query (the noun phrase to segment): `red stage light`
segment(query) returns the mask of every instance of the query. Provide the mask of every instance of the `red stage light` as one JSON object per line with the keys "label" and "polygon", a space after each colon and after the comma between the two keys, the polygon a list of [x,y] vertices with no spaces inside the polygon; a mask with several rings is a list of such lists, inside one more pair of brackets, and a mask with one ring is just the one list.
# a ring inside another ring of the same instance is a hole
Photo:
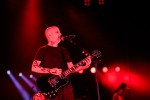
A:
{"label": "red stage light", "polygon": [[120,67],[118,65],[115,69],[116,72],[119,72],[120,71]]}
{"label": "red stage light", "polygon": [[107,72],[108,70],[108,68],[107,67],[103,67],[102,70],[103,72]]}

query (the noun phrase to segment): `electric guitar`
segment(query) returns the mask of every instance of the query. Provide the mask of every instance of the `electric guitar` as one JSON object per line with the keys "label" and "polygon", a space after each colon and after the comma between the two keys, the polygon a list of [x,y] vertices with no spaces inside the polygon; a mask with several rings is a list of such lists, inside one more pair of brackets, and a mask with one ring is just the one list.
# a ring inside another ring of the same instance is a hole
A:
{"label": "electric guitar", "polygon": [[68,85],[67,84],[70,82],[69,79],[66,77],[68,76],[72,73],[74,73],[75,69],[79,68],[78,67],[83,65],[89,56],[92,58],[95,57],[93,58],[98,58],[102,56],[100,51],[96,50],[94,50],[91,55],[89,55],[85,58],[70,68],[62,72],[62,74],[60,76],[56,75],[50,76],[46,75],[41,77],[38,77],[36,82],[37,84],[37,86],[40,91],[43,95],[48,97],[49,98],[53,98],[57,95],[58,95],[59,90],[64,87]]}

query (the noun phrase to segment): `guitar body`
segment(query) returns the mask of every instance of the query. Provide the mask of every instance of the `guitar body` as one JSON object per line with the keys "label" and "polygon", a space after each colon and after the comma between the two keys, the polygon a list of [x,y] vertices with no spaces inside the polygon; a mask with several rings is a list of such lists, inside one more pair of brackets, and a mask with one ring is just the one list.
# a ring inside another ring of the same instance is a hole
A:
{"label": "guitar body", "polygon": [[54,75],[55,76],[45,76],[47,75],[39,77],[38,77],[36,82],[37,84],[37,86],[41,93],[42,91],[43,95],[47,96],[49,98],[53,98],[58,95],[59,90],[65,86],[69,84],[69,82],[70,82],[67,78]]}
{"label": "guitar body", "polygon": [[60,89],[67,85],[68,85],[69,81],[70,82],[67,76],[68,76],[72,73],[74,73],[75,69],[78,68],[78,67],[83,65],[86,61],[88,57],[94,58],[93,57],[99,58],[100,56],[101,58],[101,52],[97,50],[94,50],[92,54],[93,55],[90,55],[79,62],[70,68],[68,69],[63,72],[62,73],[60,76],[55,75],[51,76],[47,75],[44,75],[38,78],[37,79],[37,86],[41,93],[45,96],[49,98],[55,98],[53,97],[57,96],[58,93]]}

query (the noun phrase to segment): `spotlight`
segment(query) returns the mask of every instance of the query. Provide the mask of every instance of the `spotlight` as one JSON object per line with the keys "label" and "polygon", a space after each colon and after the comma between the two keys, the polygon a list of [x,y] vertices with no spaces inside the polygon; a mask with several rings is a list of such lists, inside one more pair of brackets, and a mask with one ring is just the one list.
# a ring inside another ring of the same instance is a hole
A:
{"label": "spotlight", "polygon": [[33,78],[33,75],[31,73],[29,77],[32,78]]}
{"label": "spotlight", "polygon": [[[29,100],[29,96],[30,97],[28,92],[26,90],[21,84],[18,80],[13,74],[12,72],[10,75],[8,75],[11,80],[19,92],[22,97],[23,100]],[[8,73],[10,72],[9,70]],[[21,76],[21,78],[22,78],[22,77]]]}
{"label": "spotlight", "polygon": [[22,75],[21,71],[19,74],[20,78]]}
{"label": "spotlight", "polygon": [[83,70],[80,70],[79,73],[82,74],[83,72]]}
{"label": "spotlight", "polygon": [[102,70],[103,72],[107,72],[108,70],[108,68],[107,67],[103,67]]}
{"label": "spotlight", "polygon": [[7,70],[7,71],[8,76],[11,72],[10,70]]}
{"label": "spotlight", "polygon": [[96,72],[96,68],[94,67],[93,67],[90,69],[91,73],[95,73]]}
{"label": "spotlight", "polygon": [[118,65],[115,69],[116,72],[119,72],[120,71],[120,67]]}

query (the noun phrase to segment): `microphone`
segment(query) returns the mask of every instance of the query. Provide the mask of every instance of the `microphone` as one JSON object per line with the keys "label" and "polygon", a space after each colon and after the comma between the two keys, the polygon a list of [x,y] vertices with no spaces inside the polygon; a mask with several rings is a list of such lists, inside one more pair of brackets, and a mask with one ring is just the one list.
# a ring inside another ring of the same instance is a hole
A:
{"label": "microphone", "polygon": [[71,39],[76,37],[76,35],[70,35],[66,36],[61,36],[61,40],[64,41],[66,39]]}

